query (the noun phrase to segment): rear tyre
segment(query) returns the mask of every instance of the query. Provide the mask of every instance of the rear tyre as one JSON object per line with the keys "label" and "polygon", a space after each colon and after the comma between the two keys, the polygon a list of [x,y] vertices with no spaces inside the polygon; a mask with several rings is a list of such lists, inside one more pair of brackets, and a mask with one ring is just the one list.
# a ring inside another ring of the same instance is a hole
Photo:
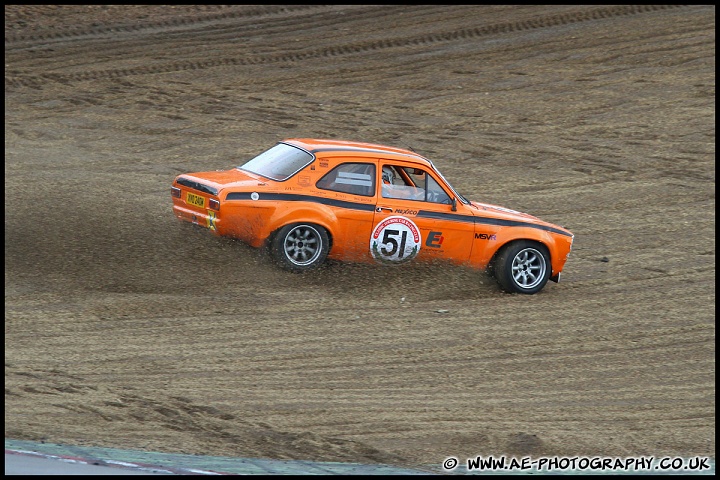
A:
{"label": "rear tyre", "polygon": [[283,226],[272,239],[270,251],[271,255],[281,268],[294,272],[303,272],[315,269],[324,263],[328,255],[330,243],[328,233],[323,227],[317,225],[300,223]]}
{"label": "rear tyre", "polygon": [[535,294],[543,288],[549,279],[551,267],[549,254],[545,246],[538,243],[526,241],[519,241],[507,245],[500,251],[493,267],[495,277],[500,287],[505,291],[509,293]]}

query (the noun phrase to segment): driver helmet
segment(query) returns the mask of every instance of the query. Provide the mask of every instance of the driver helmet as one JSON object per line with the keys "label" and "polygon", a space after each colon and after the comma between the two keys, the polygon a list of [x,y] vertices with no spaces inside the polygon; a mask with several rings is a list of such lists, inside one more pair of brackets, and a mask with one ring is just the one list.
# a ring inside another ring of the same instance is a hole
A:
{"label": "driver helmet", "polygon": [[388,184],[392,184],[394,183],[395,175],[393,170],[392,167],[386,166],[385,165],[382,169],[382,179],[383,183]]}

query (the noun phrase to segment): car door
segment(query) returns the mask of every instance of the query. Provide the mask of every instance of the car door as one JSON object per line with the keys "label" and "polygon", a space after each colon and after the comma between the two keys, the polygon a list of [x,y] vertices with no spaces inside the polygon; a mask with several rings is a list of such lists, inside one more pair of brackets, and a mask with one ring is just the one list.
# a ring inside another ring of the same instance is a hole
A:
{"label": "car door", "polygon": [[370,252],[373,258],[382,263],[403,263],[416,260],[421,261],[441,260],[463,265],[469,261],[474,239],[474,224],[473,215],[469,208],[458,201],[453,211],[453,194],[431,168],[419,168],[412,164],[394,160],[380,160],[378,171],[380,188],[378,192],[370,243]]}
{"label": "car door", "polygon": [[317,191],[325,197],[322,202],[327,208],[331,209],[333,218],[332,229],[333,244],[330,254],[331,258],[347,261],[369,261],[367,244],[372,227],[376,186],[376,165],[374,161],[340,157],[323,160],[332,167],[316,182]]}

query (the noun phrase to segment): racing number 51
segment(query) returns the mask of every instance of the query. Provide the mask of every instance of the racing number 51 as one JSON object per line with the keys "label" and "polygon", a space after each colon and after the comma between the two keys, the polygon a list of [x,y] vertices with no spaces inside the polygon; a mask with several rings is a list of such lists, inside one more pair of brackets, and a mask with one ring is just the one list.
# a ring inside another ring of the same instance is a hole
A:
{"label": "racing number 51", "polygon": [[382,243],[385,244],[389,244],[393,247],[389,250],[384,246],[380,248],[381,252],[384,256],[391,257],[398,253],[397,258],[402,260],[404,254],[407,236],[407,230],[402,231],[400,243],[393,237],[400,235],[400,231],[393,229],[385,229],[383,234]]}

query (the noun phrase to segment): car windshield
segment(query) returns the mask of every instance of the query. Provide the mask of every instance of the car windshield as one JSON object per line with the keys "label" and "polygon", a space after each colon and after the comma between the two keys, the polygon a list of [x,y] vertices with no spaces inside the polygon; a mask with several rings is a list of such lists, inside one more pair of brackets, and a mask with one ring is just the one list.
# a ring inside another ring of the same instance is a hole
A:
{"label": "car windshield", "polygon": [[460,200],[462,202],[466,204],[469,204],[470,202],[467,198],[455,190],[455,189],[447,180],[437,168],[436,168],[433,163],[433,168],[434,170],[442,179],[451,189],[457,196]]}
{"label": "car windshield", "polygon": [[297,147],[283,143],[279,143],[255,157],[237,168],[269,178],[273,180],[282,181],[286,180],[310,163],[314,160],[314,156],[308,152]]}

